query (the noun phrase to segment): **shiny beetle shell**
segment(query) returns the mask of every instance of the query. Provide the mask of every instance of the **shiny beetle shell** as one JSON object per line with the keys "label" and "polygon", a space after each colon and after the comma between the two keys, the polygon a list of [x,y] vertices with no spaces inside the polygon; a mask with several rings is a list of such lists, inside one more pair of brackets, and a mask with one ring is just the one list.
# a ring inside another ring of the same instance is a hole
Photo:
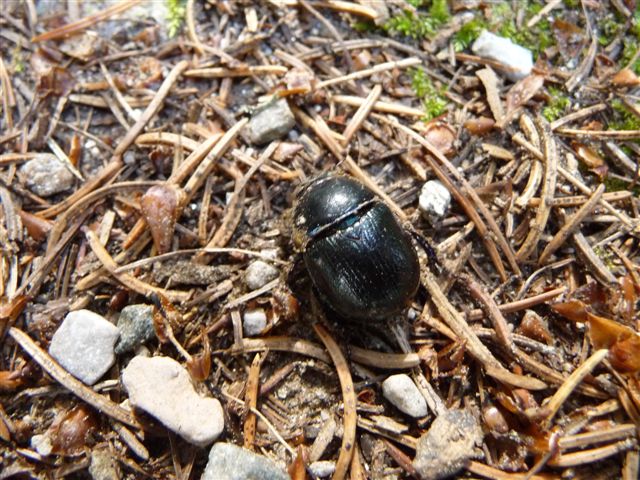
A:
{"label": "shiny beetle shell", "polygon": [[419,283],[419,264],[417,256],[409,237],[389,208],[368,189],[357,181],[344,176],[321,176],[305,185],[298,194],[293,214],[293,242],[302,253],[310,277],[322,300],[341,316],[360,320],[386,318],[402,310],[416,293]]}

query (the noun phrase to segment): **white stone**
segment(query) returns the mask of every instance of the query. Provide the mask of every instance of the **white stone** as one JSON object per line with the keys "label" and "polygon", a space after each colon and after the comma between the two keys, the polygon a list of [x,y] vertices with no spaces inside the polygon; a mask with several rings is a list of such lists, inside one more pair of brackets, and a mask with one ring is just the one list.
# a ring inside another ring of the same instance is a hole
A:
{"label": "white stone", "polygon": [[504,72],[505,76],[513,81],[517,81],[529,75],[533,67],[533,57],[531,51],[521,46],[514,43],[509,39],[498,36],[485,30],[484,29],[472,46],[472,51],[477,55],[497,61],[513,70]]}
{"label": "white stone", "polygon": [[122,372],[122,383],[128,394],[131,405],[145,411],[157,419],[169,429],[180,435],[189,442],[199,446],[206,446],[218,438],[224,427],[224,416],[220,402],[216,399],[199,395],[195,390],[187,370],[174,360],[168,357],[147,357],[135,356]]}
{"label": "white stone", "polygon": [[430,180],[423,185],[419,199],[419,207],[427,219],[433,224],[437,223],[447,212],[451,203],[451,195],[447,188],[438,180]]}
{"label": "white stone", "polygon": [[279,273],[278,269],[268,263],[261,260],[255,260],[247,267],[245,275],[245,281],[249,289],[253,290],[258,289],[278,277]]}
{"label": "white stone", "polygon": [[267,315],[263,309],[259,308],[260,309],[255,309],[246,311],[243,316],[243,328],[245,336],[255,336],[261,333],[265,328],[267,324]]}
{"label": "white stone", "polygon": [[217,442],[211,449],[207,465],[203,474],[201,480],[290,480],[290,476],[271,459],[230,443]]}
{"label": "white stone", "polygon": [[55,155],[43,153],[28,161],[20,168],[19,173],[23,179],[28,189],[37,195],[43,197],[47,197],[68,190],[73,186],[74,180],[74,176]]}
{"label": "white stone", "polygon": [[50,439],[48,435],[44,434],[39,434],[31,436],[30,443],[31,448],[37,452],[41,456],[45,457],[51,454],[53,447]]}
{"label": "white stone", "polygon": [[315,477],[324,478],[331,476],[335,472],[336,466],[335,462],[331,461],[317,461],[310,464],[308,468],[310,473]]}
{"label": "white stone", "polygon": [[118,328],[100,315],[88,310],[79,310],[68,313],[65,319],[53,336],[49,348],[49,352],[53,358],[72,375],[88,385],[93,385],[104,375],[115,362],[114,346],[119,334]]}
{"label": "white stone", "polygon": [[399,374],[388,377],[383,383],[382,388],[384,397],[398,409],[411,417],[418,418],[426,416],[428,412],[426,401],[411,378],[405,374]]}

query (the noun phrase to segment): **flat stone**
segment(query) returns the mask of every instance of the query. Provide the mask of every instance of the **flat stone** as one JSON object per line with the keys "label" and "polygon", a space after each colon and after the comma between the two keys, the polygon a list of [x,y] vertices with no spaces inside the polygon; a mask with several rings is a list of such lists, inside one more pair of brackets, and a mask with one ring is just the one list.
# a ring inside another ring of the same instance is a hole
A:
{"label": "flat stone", "polygon": [[436,418],[427,432],[420,437],[418,443],[413,465],[422,480],[438,480],[454,475],[465,467],[472,458],[478,458],[482,452],[475,448],[483,442],[483,432],[475,416],[469,410],[449,410],[442,413]]}
{"label": "flat stone", "polygon": [[153,323],[153,305],[138,304],[125,307],[121,312],[117,323],[117,327],[120,331],[120,337],[115,347],[115,353],[120,354],[134,350],[146,342],[152,340],[155,336],[155,331]]}
{"label": "flat stone", "polygon": [[247,268],[245,274],[245,282],[250,290],[254,290],[260,288],[271,281],[278,277],[279,273],[278,269],[268,263],[261,260],[254,260]]}
{"label": "flat stone", "polygon": [[412,417],[417,418],[426,416],[428,412],[426,401],[411,378],[405,374],[398,374],[388,377],[382,384],[382,388],[384,397],[397,408],[404,413]]}
{"label": "flat stone", "polygon": [[423,185],[419,199],[419,208],[428,220],[433,224],[437,223],[448,211],[451,201],[451,194],[445,186],[439,180],[430,180]]}
{"label": "flat stone", "polygon": [[249,310],[244,313],[243,318],[243,328],[245,336],[255,336],[260,334],[265,328],[267,324],[267,317],[264,309],[259,308],[257,309]]}
{"label": "flat stone", "polygon": [[91,462],[88,470],[93,480],[112,480],[121,478],[121,474],[119,466],[115,456],[108,448],[96,448],[91,450],[90,460]]}
{"label": "flat stone", "polygon": [[43,197],[47,197],[70,189],[74,183],[74,176],[55,155],[43,153],[25,163],[19,170],[20,176],[23,178],[27,188],[37,195]]}
{"label": "flat stone", "polygon": [[336,463],[333,461],[318,461],[311,463],[308,467],[309,472],[314,476],[321,478],[326,478],[332,475],[335,471],[336,467]]}
{"label": "flat stone", "polygon": [[249,122],[248,127],[250,140],[257,145],[261,145],[280,138],[287,134],[295,125],[295,119],[285,98],[270,102],[258,109]]}
{"label": "flat stone", "polygon": [[527,76],[531,73],[533,66],[533,57],[531,51],[517,44],[513,43],[510,39],[496,35],[485,30],[483,30],[472,46],[472,51],[479,56],[499,62],[510,69],[509,71],[497,71],[513,81],[517,81]]}
{"label": "flat stone", "polygon": [[233,444],[225,443],[216,443],[211,449],[206,467],[201,480],[290,480],[290,476],[274,462],[268,458]]}
{"label": "flat stone", "polygon": [[145,411],[157,419],[169,429],[180,435],[189,442],[199,446],[206,446],[218,438],[224,427],[224,416],[220,402],[216,399],[199,395],[195,390],[187,370],[176,361],[168,357],[151,357],[135,356],[122,372],[122,383],[128,393],[130,403],[135,407]]}
{"label": "flat stone", "polygon": [[98,381],[109,369],[115,363],[114,345],[118,338],[119,332],[118,328],[100,315],[88,310],[79,310],[68,313],[64,320],[52,338],[49,348],[49,352],[54,359],[71,374],[86,384],[91,385]]}

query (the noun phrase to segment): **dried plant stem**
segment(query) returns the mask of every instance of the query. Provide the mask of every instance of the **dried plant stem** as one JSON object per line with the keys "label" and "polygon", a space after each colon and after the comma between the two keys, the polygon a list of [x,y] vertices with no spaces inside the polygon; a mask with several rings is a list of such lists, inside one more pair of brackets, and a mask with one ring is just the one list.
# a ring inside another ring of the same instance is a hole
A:
{"label": "dried plant stem", "polygon": [[8,333],[33,359],[43,370],[59,383],[75,395],[101,412],[116,420],[136,428],[142,428],[136,420],[132,413],[107,398],[95,392],[74,377],[65,370],[52,358],[43,350],[25,333],[22,330],[12,327]]}
{"label": "dried plant stem", "polygon": [[355,392],[349,368],[345,358],[337,344],[324,327],[317,323],[312,326],[316,333],[325,345],[334,364],[340,381],[343,399],[343,430],[342,443],[332,480],[342,480],[345,478],[351,462],[355,445],[355,438],[357,421]]}

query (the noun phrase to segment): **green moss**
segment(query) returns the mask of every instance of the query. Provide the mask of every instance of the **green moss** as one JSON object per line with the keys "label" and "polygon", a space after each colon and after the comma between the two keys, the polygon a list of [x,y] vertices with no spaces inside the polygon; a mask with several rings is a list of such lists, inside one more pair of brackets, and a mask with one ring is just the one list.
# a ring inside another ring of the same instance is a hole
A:
{"label": "green moss", "polygon": [[25,65],[21,47],[17,45],[12,49],[11,58],[11,68],[14,73],[22,73],[25,69]]}
{"label": "green moss", "polygon": [[168,12],[167,23],[168,37],[172,38],[176,36],[182,27],[185,18],[186,10],[186,0],[165,0],[167,5]]}
{"label": "green moss", "polygon": [[[383,28],[391,34],[398,34],[416,39],[430,38],[450,19],[450,15],[447,0],[433,0],[430,4],[428,13],[405,11],[403,13],[389,19],[386,23]],[[425,5],[428,1],[412,1],[411,4],[417,7]]]}
{"label": "green moss", "polygon": [[611,105],[613,112],[612,118],[608,122],[609,129],[614,130],[640,130],[640,118],[628,109],[621,100],[617,99],[611,100]]}
{"label": "green moss", "polygon": [[373,22],[364,20],[357,20],[359,21],[355,21],[352,25],[352,28],[358,32],[362,33],[369,32],[373,32],[375,31],[377,27],[376,26]]}
{"label": "green moss", "polygon": [[570,100],[559,88],[551,87],[550,86],[549,91],[551,98],[547,106],[543,108],[542,114],[550,123],[561,117],[570,105]]}
{"label": "green moss", "polygon": [[[453,37],[455,51],[460,51],[470,46],[479,35],[483,29],[487,29],[520,45],[530,50],[537,56],[545,49],[554,44],[554,40],[549,21],[543,18],[531,29],[527,28],[518,28],[516,24],[516,13],[512,10],[510,2],[502,2],[492,5],[488,21],[478,16],[465,24]],[[525,10],[524,24],[542,9],[542,4],[527,1],[519,3]]]}
{"label": "green moss", "polygon": [[640,195],[640,186],[636,185],[631,188],[631,184],[619,178],[608,176],[603,179],[606,190],[609,194],[610,192],[625,191],[629,190],[636,196]]}
{"label": "green moss", "polygon": [[488,28],[487,22],[480,18],[475,18],[462,26],[460,30],[453,36],[453,45],[456,52],[462,51],[470,46],[478,37],[483,30]]}
{"label": "green moss", "polygon": [[438,89],[433,83],[422,68],[418,68],[410,70],[412,82],[412,87],[417,97],[421,99],[425,110],[425,120],[430,120],[439,116],[446,112],[447,108],[448,102],[444,94],[445,89]]}

